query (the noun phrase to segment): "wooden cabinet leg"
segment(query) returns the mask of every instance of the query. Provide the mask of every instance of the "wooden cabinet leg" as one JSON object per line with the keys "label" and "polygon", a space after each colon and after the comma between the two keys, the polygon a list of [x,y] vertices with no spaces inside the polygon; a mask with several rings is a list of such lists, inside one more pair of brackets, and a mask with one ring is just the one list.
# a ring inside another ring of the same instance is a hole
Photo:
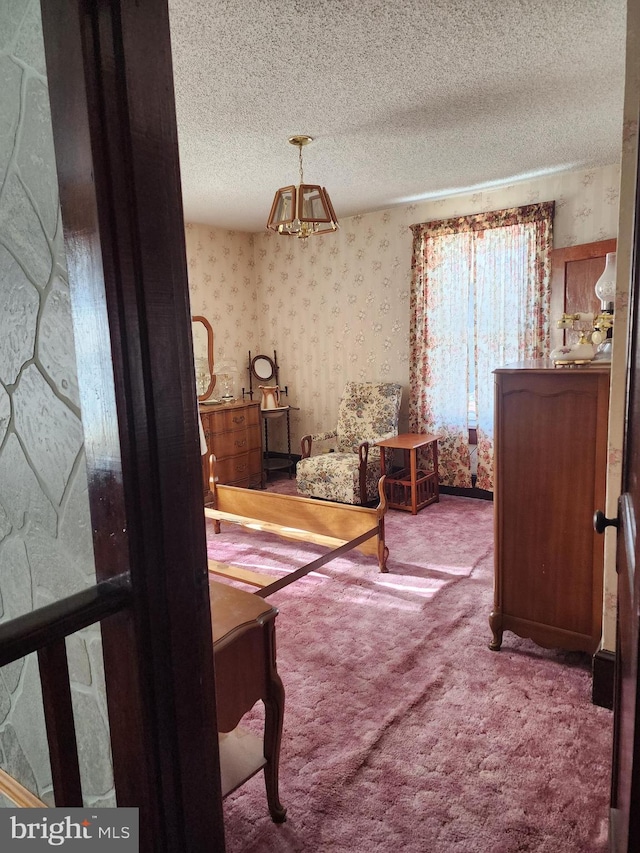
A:
{"label": "wooden cabinet leg", "polygon": [[490,650],[499,651],[501,647],[503,637],[502,622],[502,616],[500,610],[496,609],[491,612],[489,619],[489,622],[493,637],[492,641],[489,645]]}

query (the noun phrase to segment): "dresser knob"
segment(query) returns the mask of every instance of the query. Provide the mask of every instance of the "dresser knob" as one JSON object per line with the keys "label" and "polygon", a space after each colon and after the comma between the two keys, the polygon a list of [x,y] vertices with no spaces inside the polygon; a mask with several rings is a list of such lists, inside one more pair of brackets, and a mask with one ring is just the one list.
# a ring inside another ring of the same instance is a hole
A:
{"label": "dresser knob", "polygon": [[613,518],[607,518],[602,511],[599,510],[595,512],[593,520],[593,526],[596,532],[600,534],[604,533],[605,529],[610,526],[617,529],[619,526],[619,522],[617,517]]}

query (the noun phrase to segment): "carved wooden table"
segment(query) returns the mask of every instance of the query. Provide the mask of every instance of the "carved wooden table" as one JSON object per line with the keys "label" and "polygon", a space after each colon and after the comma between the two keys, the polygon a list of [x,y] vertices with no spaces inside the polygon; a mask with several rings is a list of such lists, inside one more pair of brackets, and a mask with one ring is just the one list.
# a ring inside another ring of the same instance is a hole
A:
{"label": "carved wooden table", "polygon": [[[438,462],[437,443],[439,436],[430,434],[402,434],[391,438],[377,441],[376,446],[403,450],[404,466],[401,471],[387,476],[385,485],[389,507],[409,511],[415,515],[419,510],[432,503],[439,501]],[[417,451],[421,448],[431,446],[433,466],[432,471],[418,470]],[[385,452],[380,452],[381,476],[386,476],[386,467]]]}
{"label": "carved wooden table", "polygon": [[[223,797],[232,792],[260,770],[264,770],[268,806],[272,819],[277,823],[285,820],[286,810],[279,801],[278,786],[279,757],[284,711],[284,689],[276,668],[275,621],[278,610],[257,596],[210,579],[209,583],[212,618],[217,711]],[[240,720],[259,700],[265,705],[264,737],[260,738],[238,726]]]}

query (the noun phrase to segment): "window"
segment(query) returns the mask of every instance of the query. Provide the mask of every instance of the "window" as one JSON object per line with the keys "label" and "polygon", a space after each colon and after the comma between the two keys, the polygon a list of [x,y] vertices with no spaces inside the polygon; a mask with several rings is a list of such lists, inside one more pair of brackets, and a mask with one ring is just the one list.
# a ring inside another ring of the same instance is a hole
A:
{"label": "window", "polygon": [[475,415],[478,441],[477,488],[493,490],[493,369],[523,359],[542,357],[549,349],[549,254],[552,243],[553,201],[529,206],[416,225],[412,227],[414,237],[411,298],[410,430],[420,433],[427,432],[440,434],[439,465],[443,485],[472,487],[468,433],[471,415]]}

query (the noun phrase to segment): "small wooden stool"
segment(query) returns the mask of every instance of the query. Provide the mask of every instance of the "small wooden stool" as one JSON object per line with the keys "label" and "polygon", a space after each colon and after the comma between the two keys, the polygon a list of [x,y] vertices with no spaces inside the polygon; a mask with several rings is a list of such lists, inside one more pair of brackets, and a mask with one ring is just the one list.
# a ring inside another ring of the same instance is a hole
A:
{"label": "small wooden stool", "polygon": [[[385,485],[387,493],[388,507],[408,511],[415,515],[421,509],[430,504],[439,501],[438,460],[437,435],[425,434],[402,434],[391,438],[377,441],[375,446],[402,450],[404,455],[404,466],[401,471],[387,477]],[[432,449],[433,469],[430,473],[417,469],[417,450],[430,445]],[[380,459],[382,476],[386,476],[386,464],[385,453],[381,450]]]}

